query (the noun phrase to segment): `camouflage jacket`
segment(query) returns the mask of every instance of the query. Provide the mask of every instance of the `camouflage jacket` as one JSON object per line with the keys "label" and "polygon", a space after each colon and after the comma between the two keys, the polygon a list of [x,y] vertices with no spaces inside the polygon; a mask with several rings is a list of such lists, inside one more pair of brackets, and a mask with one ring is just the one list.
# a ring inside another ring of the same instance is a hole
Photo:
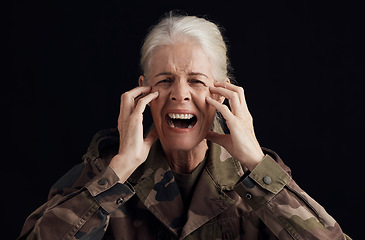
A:
{"label": "camouflage jacket", "polygon": [[334,219],[316,202],[303,191],[292,179],[290,170],[274,152],[265,149],[266,157],[252,172],[244,171],[239,162],[232,158],[225,149],[216,144],[210,143],[205,167],[198,181],[187,215],[187,220],[183,221],[183,202],[172,171],[164,158],[161,146],[158,141],[152,146],[148,158],[132,175],[125,184],[118,183],[118,177],[108,165],[112,157],[117,153],[119,139],[117,130],[104,130],[95,135],[82,163],[74,167],[52,186],[48,201],[27,218],[19,239],[40,239],[44,240],[61,239],[189,239],[348,239]]}

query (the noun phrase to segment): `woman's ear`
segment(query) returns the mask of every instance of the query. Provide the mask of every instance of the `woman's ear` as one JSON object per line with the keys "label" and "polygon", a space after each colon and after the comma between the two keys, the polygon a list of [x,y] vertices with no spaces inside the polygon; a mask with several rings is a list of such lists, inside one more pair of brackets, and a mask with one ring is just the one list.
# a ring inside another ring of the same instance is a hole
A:
{"label": "woman's ear", "polygon": [[145,79],[143,75],[140,76],[138,82],[139,80],[139,86],[144,86],[145,85],[144,82]]}

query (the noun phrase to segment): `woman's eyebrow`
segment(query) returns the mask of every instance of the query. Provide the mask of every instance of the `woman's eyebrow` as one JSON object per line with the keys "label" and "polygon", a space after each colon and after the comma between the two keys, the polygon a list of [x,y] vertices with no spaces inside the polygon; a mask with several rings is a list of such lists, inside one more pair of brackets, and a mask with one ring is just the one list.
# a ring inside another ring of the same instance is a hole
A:
{"label": "woman's eyebrow", "polygon": [[[202,73],[198,72],[191,72],[187,75],[192,76],[202,76],[208,78],[208,76]],[[163,72],[156,74],[155,77],[167,75],[174,75],[170,72]]]}
{"label": "woman's eyebrow", "polygon": [[159,76],[168,75],[174,75],[170,72],[160,72],[162,73],[157,73],[159,74],[155,75],[155,77]]}
{"label": "woman's eyebrow", "polygon": [[207,78],[208,78],[208,76],[202,73],[196,72],[192,72],[187,75],[192,76],[203,76]]}

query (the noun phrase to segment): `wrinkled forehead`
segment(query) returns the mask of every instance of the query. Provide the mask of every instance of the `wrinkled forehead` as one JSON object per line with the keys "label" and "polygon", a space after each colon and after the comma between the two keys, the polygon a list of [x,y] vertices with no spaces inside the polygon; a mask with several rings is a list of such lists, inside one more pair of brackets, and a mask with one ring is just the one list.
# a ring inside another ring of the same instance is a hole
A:
{"label": "wrinkled forehead", "polygon": [[157,49],[151,58],[150,73],[152,77],[161,72],[170,72],[177,75],[187,75],[192,72],[201,72],[207,75],[211,76],[211,63],[207,55],[199,45],[196,44],[181,43],[172,45],[164,46]]}

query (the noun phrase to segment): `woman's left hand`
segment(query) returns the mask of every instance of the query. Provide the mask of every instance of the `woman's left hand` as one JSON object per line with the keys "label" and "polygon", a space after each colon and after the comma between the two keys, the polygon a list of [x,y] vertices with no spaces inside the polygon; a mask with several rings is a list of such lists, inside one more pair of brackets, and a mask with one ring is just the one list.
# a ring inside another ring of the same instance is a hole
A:
{"label": "woman's left hand", "polygon": [[223,116],[230,131],[230,134],[219,134],[212,131],[208,132],[206,138],[211,141],[223,146],[234,158],[238,160],[251,171],[260,163],[264,156],[264,155],[254,133],[253,120],[246,103],[243,88],[234,85],[228,82],[219,83],[215,82],[214,87],[210,87],[210,92],[214,94],[219,94],[228,99],[231,110],[224,104],[209,97],[206,98],[207,103],[216,108]]}

